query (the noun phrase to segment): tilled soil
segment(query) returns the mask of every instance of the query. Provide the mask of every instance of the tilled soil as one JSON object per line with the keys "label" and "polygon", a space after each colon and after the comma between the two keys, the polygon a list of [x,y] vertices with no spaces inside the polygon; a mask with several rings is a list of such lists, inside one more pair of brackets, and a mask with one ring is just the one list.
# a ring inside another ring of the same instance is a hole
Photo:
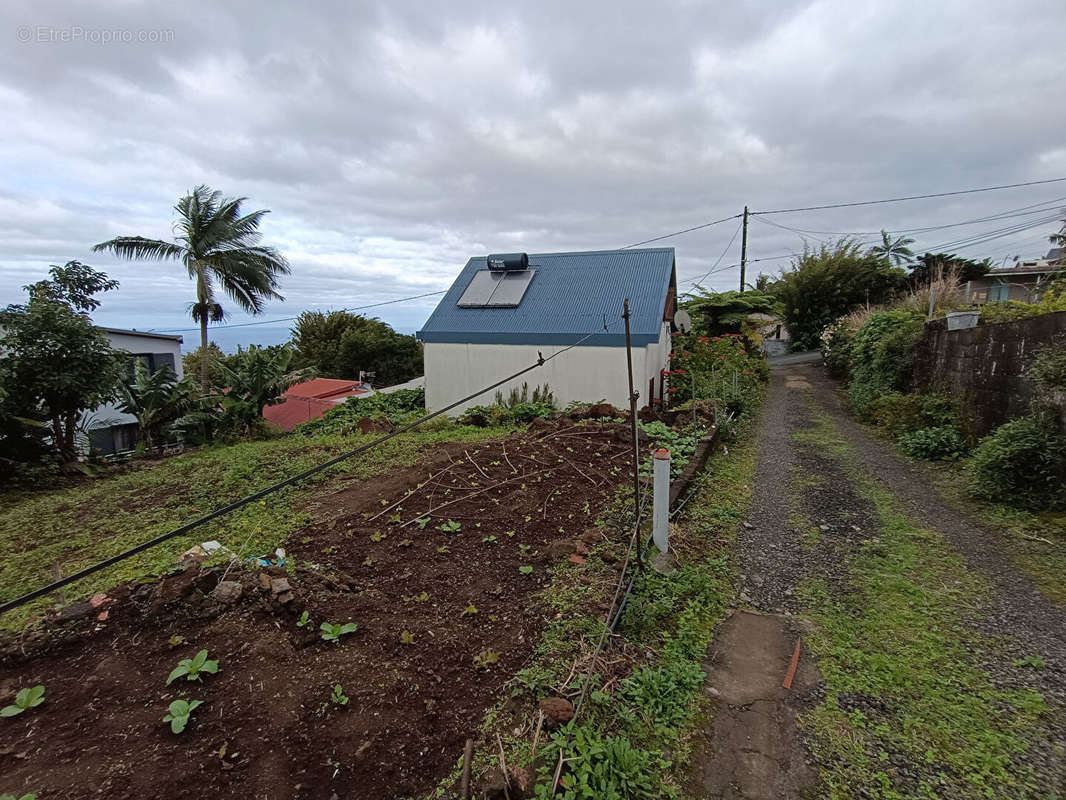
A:
{"label": "tilled soil", "polygon": [[[0,663],[0,705],[22,686],[46,685],[46,703],[17,717],[0,721],[0,791],[37,792],[41,799],[106,797],[181,798],[196,795],[239,798],[397,798],[424,794],[450,773],[489,708],[529,657],[546,613],[536,600],[552,565],[582,560],[577,543],[627,474],[628,448],[622,426],[590,425],[532,430],[488,445],[441,447],[425,464],[318,499],[315,523],[293,535],[287,545],[292,600],[261,586],[256,571],[236,569],[226,576],[243,584],[242,598],[225,607],[209,595],[220,575],[195,565],[154,585],[115,587],[106,622],[80,619],[27,652],[11,647]],[[165,686],[171,668],[203,647],[221,664],[219,674]],[[204,700],[185,732],[175,736],[161,719],[175,698]],[[356,621],[359,629],[336,645],[321,640],[318,625]],[[340,683],[347,705],[331,703],[331,687]],[[299,613],[307,610],[309,625],[298,627]]]}

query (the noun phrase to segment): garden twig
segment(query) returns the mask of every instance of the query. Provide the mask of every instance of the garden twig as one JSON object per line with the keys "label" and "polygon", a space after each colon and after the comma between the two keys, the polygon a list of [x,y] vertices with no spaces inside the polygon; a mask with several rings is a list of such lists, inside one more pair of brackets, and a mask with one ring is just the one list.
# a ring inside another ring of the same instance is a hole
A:
{"label": "garden twig", "polygon": [[473,466],[488,480],[493,480],[477,463],[469,454],[469,452],[464,450],[464,454]]}
{"label": "garden twig", "polygon": [[544,715],[543,711],[538,711],[538,721],[532,746],[530,758],[535,760],[536,754],[536,750],[540,732],[541,730],[544,719]]}
{"label": "garden twig", "polygon": [[510,777],[507,768],[502,738],[497,730],[496,735],[499,749],[501,769],[504,779],[504,792],[506,800],[510,800],[509,786],[510,782]]}
{"label": "garden twig", "polygon": [[527,473],[514,477],[484,488],[464,497],[454,499],[430,509],[403,523],[399,527],[407,527],[418,519],[431,514],[439,510],[455,503],[465,501],[475,496],[498,488],[504,485],[526,478],[541,474],[549,470],[539,470],[541,471]]}
{"label": "garden twig", "polygon": [[518,475],[518,470],[514,466],[510,460],[507,454],[505,441],[501,441],[502,453],[504,459],[505,459],[513,474]]}

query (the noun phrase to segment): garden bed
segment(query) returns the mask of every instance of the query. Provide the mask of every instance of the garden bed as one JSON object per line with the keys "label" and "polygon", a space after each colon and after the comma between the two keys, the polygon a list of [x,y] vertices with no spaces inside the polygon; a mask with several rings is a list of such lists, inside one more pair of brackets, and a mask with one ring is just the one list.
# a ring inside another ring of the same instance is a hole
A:
{"label": "garden bed", "polygon": [[[22,686],[45,685],[46,702],[12,719],[0,719],[0,792],[37,792],[40,798],[137,797],[184,798],[191,792],[243,798],[386,798],[424,795],[456,766],[466,737],[473,734],[509,679],[528,661],[548,611],[536,602],[552,565],[583,562],[578,540],[630,475],[626,426],[564,423],[543,425],[490,443],[443,445],[420,464],[318,499],[314,523],[289,537],[287,571],[231,570],[227,578],[243,585],[241,598],[224,605],[211,596],[221,570],[193,565],[154,584],[125,584],[111,592],[106,621],[97,622],[98,611],[54,629],[41,645],[9,647],[0,664],[0,706]],[[221,664],[218,674],[165,686],[174,665],[204,647]],[[204,700],[186,730],[177,736],[161,720],[175,698]],[[358,630],[335,644],[321,640],[319,624],[357,622]],[[270,577],[287,579],[293,599],[270,587]],[[347,705],[331,702],[331,689],[340,683]],[[297,624],[306,610],[308,625]]]}

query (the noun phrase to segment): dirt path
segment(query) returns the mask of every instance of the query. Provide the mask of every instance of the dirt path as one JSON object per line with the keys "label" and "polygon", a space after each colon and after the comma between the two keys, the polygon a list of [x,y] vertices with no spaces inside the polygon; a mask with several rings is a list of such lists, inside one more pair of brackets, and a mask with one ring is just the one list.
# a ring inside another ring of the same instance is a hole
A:
{"label": "dirt path", "polygon": [[[906,518],[906,524],[942,537],[941,551],[956,552],[968,570],[991,589],[978,597],[965,597],[962,640],[989,642],[968,657],[998,691],[1039,691],[1047,703],[1046,732],[1031,743],[1026,758],[1036,786],[1053,791],[1062,777],[1056,762],[1066,741],[1059,711],[1066,694],[1066,610],[1045,598],[996,546],[996,531],[988,530],[937,496],[927,469],[897,455],[889,443],[875,439],[842,408],[836,387],[818,364],[791,364],[775,367],[763,418],[752,508],[736,540],[740,609],[719,629],[706,664],[708,694],[713,697],[713,722],[697,736],[693,774],[694,792],[698,797],[740,799],[821,797],[829,794],[810,747],[811,726],[802,719],[823,701],[823,688],[814,658],[804,649],[792,690],[780,687],[797,636],[810,629],[804,615],[818,616],[819,604],[845,605],[859,597],[859,615],[865,613],[859,579],[870,574],[852,568],[854,559],[870,559],[869,543],[885,535],[883,513],[864,486],[875,485]],[[916,796],[940,778],[900,753],[887,754],[886,780]],[[842,712],[873,715],[905,714],[886,697],[858,692],[834,697]],[[855,797],[878,796],[872,788],[854,791]],[[838,442],[817,439],[829,427]],[[859,755],[835,754],[837,760],[862,760]],[[1032,659],[1040,659],[1041,669],[1031,669]],[[983,721],[966,718],[979,729]]]}

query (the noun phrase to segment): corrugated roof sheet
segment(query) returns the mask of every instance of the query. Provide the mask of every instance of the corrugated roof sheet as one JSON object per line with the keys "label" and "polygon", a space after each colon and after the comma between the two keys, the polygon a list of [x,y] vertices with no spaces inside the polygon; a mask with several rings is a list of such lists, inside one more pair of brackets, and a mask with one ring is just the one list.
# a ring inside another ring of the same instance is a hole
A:
{"label": "corrugated roof sheet", "polygon": [[[659,339],[667,295],[673,278],[675,256],[673,247],[563,253],[529,254],[529,265],[537,271],[518,308],[460,308],[456,304],[477,272],[487,268],[486,256],[471,258],[417,335],[426,342],[568,345],[589,334],[594,334],[584,345],[620,346],[625,344],[622,317],[623,300],[630,298],[632,344],[643,347]],[[605,318],[609,331],[603,331]]]}

